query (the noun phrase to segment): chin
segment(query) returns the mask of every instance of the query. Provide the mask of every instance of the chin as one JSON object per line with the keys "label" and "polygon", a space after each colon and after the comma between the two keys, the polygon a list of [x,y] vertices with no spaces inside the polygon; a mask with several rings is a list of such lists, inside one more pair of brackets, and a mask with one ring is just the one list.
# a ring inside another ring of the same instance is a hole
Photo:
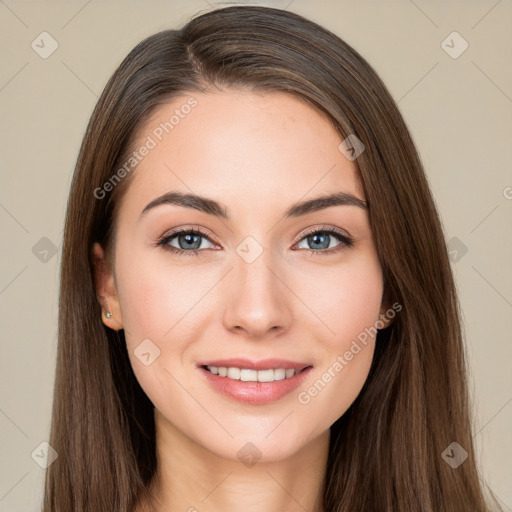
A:
{"label": "chin", "polygon": [[[307,433],[302,430],[290,431],[291,424],[284,425],[284,422],[274,433],[268,434],[271,430],[253,429],[251,434],[234,435],[233,439],[224,439],[216,445],[215,439],[209,438],[204,440],[206,449],[218,456],[231,461],[239,461],[249,468],[258,463],[269,463],[282,461],[294,456],[307,446],[311,442],[317,438],[319,434]],[[319,433],[328,433],[328,429]],[[282,427],[282,432],[276,432]],[[255,432],[260,431],[260,436]]]}

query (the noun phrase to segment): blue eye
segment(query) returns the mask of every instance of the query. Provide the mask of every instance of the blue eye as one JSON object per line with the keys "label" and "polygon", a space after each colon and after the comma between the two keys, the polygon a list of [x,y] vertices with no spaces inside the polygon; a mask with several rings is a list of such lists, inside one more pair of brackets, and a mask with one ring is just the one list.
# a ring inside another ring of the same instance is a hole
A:
{"label": "blue eye", "polygon": [[[323,249],[319,251],[312,249],[306,248],[307,251],[311,253],[326,254],[331,254],[339,251],[347,247],[351,247],[353,244],[353,240],[345,234],[333,229],[316,229],[306,234],[306,236],[302,238],[299,244],[304,240],[309,244],[318,249]],[[330,238],[335,238],[339,243],[332,249],[329,248],[330,244]],[[324,249],[329,249],[328,252]]]}
{"label": "blue eye", "polygon": [[[172,253],[180,255],[192,255],[197,256],[201,250],[207,249],[209,247],[204,247],[203,240],[207,240],[211,243],[210,237],[199,229],[191,228],[174,232],[167,235],[158,242],[157,245]],[[299,244],[304,240],[309,244],[316,248],[301,248],[312,254],[331,254],[352,246],[353,242],[352,238],[334,229],[327,229],[323,228],[314,230],[306,234],[299,242]],[[334,238],[339,242],[332,248],[330,248],[330,238]],[[170,243],[177,240],[178,247]]]}
{"label": "blue eye", "polygon": [[[158,246],[162,246],[164,249],[177,254],[198,255],[198,249],[204,249],[201,239],[205,239],[210,240],[207,234],[198,229],[188,229],[177,231],[166,236],[158,242]],[[178,247],[171,245],[171,243],[175,238],[178,242]]]}

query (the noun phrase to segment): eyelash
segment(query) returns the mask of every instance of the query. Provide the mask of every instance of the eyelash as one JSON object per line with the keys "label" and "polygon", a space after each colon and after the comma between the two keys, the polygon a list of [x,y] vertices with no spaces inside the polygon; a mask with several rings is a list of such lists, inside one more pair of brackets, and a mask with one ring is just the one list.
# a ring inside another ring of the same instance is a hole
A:
{"label": "eyelash", "polygon": [[[298,243],[299,243],[306,238],[318,234],[326,234],[334,236],[340,243],[333,249],[316,250],[310,249],[299,249],[305,251],[312,255],[327,255],[339,252],[353,246],[353,240],[352,238],[333,228],[328,229],[324,228],[317,228],[304,234]],[[158,241],[156,245],[163,248],[163,249],[179,256],[184,255],[192,255],[196,256],[205,249],[195,250],[187,250],[179,249],[170,245],[169,242],[174,238],[180,235],[191,234],[195,234],[205,238],[214,244],[209,235],[198,228],[186,228],[188,229],[179,230],[166,235]]]}

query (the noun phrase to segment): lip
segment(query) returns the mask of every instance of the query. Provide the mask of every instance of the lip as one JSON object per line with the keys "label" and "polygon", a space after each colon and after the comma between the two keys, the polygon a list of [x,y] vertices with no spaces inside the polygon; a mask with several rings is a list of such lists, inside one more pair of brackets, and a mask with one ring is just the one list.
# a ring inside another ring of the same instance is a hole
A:
{"label": "lip", "polygon": [[238,402],[253,405],[263,405],[278,401],[299,387],[313,369],[312,365],[276,359],[269,359],[256,362],[243,359],[223,360],[208,361],[204,366],[219,366],[244,368],[258,370],[281,368],[293,368],[301,371],[293,377],[273,382],[255,382],[236,380],[213,374],[203,367],[203,362],[198,366],[198,370],[212,388],[221,394]]}
{"label": "lip", "polygon": [[198,366],[208,366],[245,368],[248,369],[257,370],[280,369],[278,368],[289,369],[302,370],[309,366],[312,366],[311,363],[306,363],[274,358],[265,359],[257,361],[244,358],[232,358],[228,359],[206,361],[197,363]]}

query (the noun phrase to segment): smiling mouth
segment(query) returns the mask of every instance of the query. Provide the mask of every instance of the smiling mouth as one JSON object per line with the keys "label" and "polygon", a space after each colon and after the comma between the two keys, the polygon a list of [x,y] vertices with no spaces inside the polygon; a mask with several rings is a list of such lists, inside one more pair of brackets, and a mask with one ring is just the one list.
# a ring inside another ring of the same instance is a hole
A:
{"label": "smiling mouth", "polygon": [[305,367],[300,370],[289,368],[282,368],[258,370],[234,367],[220,367],[208,365],[204,365],[201,367],[215,375],[228,379],[249,382],[265,382],[265,383],[289,379],[293,378],[294,376],[311,367],[311,365]]}

